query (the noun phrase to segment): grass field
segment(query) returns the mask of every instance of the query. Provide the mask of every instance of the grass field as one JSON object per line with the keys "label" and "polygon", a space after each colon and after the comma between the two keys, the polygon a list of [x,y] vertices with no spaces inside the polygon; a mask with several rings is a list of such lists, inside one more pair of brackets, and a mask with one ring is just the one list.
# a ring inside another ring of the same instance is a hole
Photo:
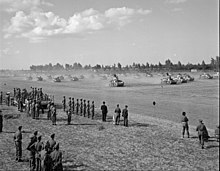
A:
{"label": "grass field", "polygon": [[[12,91],[14,87],[27,88],[32,87],[42,87],[44,92],[54,95],[56,103],[61,103],[63,96],[86,99],[95,101],[96,109],[96,116],[95,121],[81,116],[73,116],[72,121],[72,125],[66,126],[66,115],[60,110],[58,110],[58,121],[57,126],[52,126],[51,122],[47,121],[45,116],[41,114],[41,119],[37,121],[25,116],[26,114],[17,112],[15,107],[11,107],[1,106],[4,115],[13,114],[18,118],[4,120],[4,132],[0,134],[0,169],[19,170],[24,170],[28,168],[28,162],[18,163],[14,162],[15,152],[12,136],[18,125],[23,125],[25,132],[24,131],[23,149],[27,146],[30,134],[35,130],[39,130],[40,134],[43,135],[43,141],[47,140],[51,133],[56,133],[56,139],[59,143],[64,155],[63,164],[65,170],[219,170],[219,145],[213,137],[213,129],[219,124],[219,79],[207,80],[199,80],[199,73],[190,74],[196,78],[194,82],[178,85],[170,85],[160,86],[160,80],[162,77],[156,74],[152,77],[146,77],[140,73],[121,75],[118,77],[125,82],[126,87],[109,87],[109,76],[106,81],[96,73],[41,73],[45,80],[41,82],[37,81],[28,81],[24,79],[29,73],[17,73],[16,77],[6,76],[0,76],[0,91]],[[122,109],[126,103],[128,105],[129,113],[129,127],[117,126],[113,125],[111,120],[116,104],[120,104]],[[203,119],[205,124],[209,129],[210,136],[212,137],[205,145],[206,149],[202,150],[198,143],[195,127],[198,123],[198,119]],[[83,74],[85,78],[75,82],[69,81],[67,77],[60,83],[55,83],[45,77],[50,74],[66,74],[79,75]],[[186,111],[187,115],[189,119],[191,138],[181,139],[181,129],[180,118],[182,111]],[[107,123],[101,123],[100,108],[102,101],[106,101],[109,110]],[[24,157],[27,158],[27,151],[24,150]],[[155,100],[156,106],[152,105]]]}

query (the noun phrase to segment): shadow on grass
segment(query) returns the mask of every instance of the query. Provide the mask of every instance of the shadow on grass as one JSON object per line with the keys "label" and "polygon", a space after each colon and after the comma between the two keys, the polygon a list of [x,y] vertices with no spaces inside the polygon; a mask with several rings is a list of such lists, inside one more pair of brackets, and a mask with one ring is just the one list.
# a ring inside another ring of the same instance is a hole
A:
{"label": "shadow on grass", "polygon": [[145,123],[130,123],[129,126],[133,127],[131,126],[136,127],[155,127],[157,125],[153,125]]}
{"label": "shadow on grass", "polygon": [[218,145],[209,145],[205,148],[207,149],[214,148],[218,148],[220,146]]}
{"label": "shadow on grass", "polygon": [[64,125],[68,126],[75,125],[77,126],[78,125],[96,125],[98,124],[87,123],[77,124],[71,123],[68,125],[67,123],[65,124],[57,124],[60,125]]}
{"label": "shadow on grass", "polygon": [[[82,170],[86,170],[79,167],[85,167],[83,168],[88,167],[82,163],[78,164],[75,164],[74,161],[66,161],[64,164],[63,162],[64,167],[63,165],[63,170],[66,171],[71,171]],[[66,167],[65,163],[68,162],[70,165],[67,165]]]}

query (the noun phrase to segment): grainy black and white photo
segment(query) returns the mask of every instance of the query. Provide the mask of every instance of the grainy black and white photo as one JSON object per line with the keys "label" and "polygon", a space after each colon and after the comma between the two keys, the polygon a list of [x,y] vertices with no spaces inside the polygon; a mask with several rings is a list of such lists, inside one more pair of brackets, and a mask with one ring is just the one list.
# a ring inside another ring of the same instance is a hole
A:
{"label": "grainy black and white photo", "polygon": [[219,0],[213,0],[0,0],[0,171],[145,171],[149,170],[162,171],[219,171],[219,28]]}

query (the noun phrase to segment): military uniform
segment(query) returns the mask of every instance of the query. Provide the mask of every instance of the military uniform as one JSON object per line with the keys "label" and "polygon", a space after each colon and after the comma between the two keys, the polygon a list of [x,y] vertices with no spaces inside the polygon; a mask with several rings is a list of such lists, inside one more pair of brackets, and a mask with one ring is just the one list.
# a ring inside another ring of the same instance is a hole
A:
{"label": "military uniform", "polygon": [[36,130],[33,136],[32,136],[29,144],[27,148],[28,151],[29,149],[29,156],[30,156],[29,160],[30,170],[33,171],[35,170],[36,166],[36,150],[35,145],[37,144],[35,144],[37,141],[37,132]]}
{"label": "military uniform", "polygon": [[79,100],[77,98],[76,107],[76,113],[78,116],[79,108]]}
{"label": "military uniform", "polygon": [[86,115],[86,100],[84,100],[83,107],[83,114],[85,118]]}
{"label": "military uniform", "polygon": [[185,112],[183,112],[182,115],[183,115],[181,119],[182,124],[183,128],[182,132],[182,136],[184,139],[185,130],[187,133],[189,139],[189,130],[188,121],[189,121],[187,117],[185,116]]}
{"label": "military uniform", "polygon": [[107,106],[106,106],[104,101],[102,107],[101,105],[102,115],[102,121],[105,122],[106,122],[106,119],[108,111]]}
{"label": "military uniform", "polygon": [[88,100],[87,105],[87,113],[89,119],[90,116],[90,104]]}
{"label": "military uniform", "polygon": [[204,147],[204,141],[206,137],[207,131],[206,127],[202,121],[203,120],[199,120],[200,124],[197,126],[196,131],[198,131],[198,135],[200,146],[201,144],[202,150]]}
{"label": "military uniform", "polygon": [[51,108],[51,115],[52,119],[51,117],[52,121],[52,124],[55,125],[56,125],[56,109],[54,105],[52,105]]}
{"label": "military uniform", "polygon": [[52,170],[55,171],[63,171],[62,160],[62,153],[63,152],[59,151],[59,142],[54,148],[55,150],[51,153],[52,165]]}
{"label": "military uniform", "polygon": [[121,108],[120,110],[119,105],[117,105],[117,108],[115,110],[115,124],[118,125],[119,125],[120,121]]}
{"label": "military uniform", "polygon": [[95,109],[94,101],[92,101],[91,109],[92,119],[94,119]]}
{"label": "military uniform", "polygon": [[38,137],[38,142],[37,142],[35,147],[36,151],[36,171],[41,171],[41,152],[43,149],[43,142],[41,140],[41,136]]}
{"label": "military uniform", "polygon": [[83,111],[83,102],[81,98],[80,100],[80,115],[82,115]]}
{"label": "military uniform", "polygon": [[55,136],[55,134],[52,134],[51,137],[51,139],[47,141],[48,146],[48,150],[50,154],[54,149],[55,144],[56,146],[56,141],[54,140]]}
{"label": "military uniform", "polygon": [[125,109],[123,109],[122,113],[122,117],[124,117],[124,126],[127,127],[128,127],[128,111],[127,106],[126,104]]}
{"label": "military uniform", "polygon": [[22,155],[22,131],[21,133],[22,126],[19,126],[18,131],[16,131],[14,135],[14,139],[16,150],[16,161],[21,161]]}
{"label": "military uniform", "polygon": [[75,105],[74,98],[72,98],[72,106],[71,104],[72,108],[72,110],[71,111],[73,115],[75,111],[74,112],[75,108]]}
{"label": "military uniform", "polygon": [[4,103],[3,102],[3,92],[1,90],[0,97],[0,104]]}
{"label": "military uniform", "polygon": [[66,105],[66,99],[64,95],[63,98],[63,102],[62,100],[63,107],[63,111],[65,111]]}

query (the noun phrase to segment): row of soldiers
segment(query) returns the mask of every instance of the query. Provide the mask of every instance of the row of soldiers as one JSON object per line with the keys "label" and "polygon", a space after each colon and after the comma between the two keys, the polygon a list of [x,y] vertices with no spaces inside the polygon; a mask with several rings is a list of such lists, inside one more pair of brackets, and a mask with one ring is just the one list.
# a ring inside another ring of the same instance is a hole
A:
{"label": "row of soldiers", "polygon": [[[42,140],[42,136],[38,136],[38,131],[35,131],[33,135],[33,136],[30,137],[30,141],[26,149],[29,151],[29,156],[30,156],[29,160],[30,170],[33,171],[61,171],[63,170],[62,161],[62,153],[59,149],[59,143],[56,143],[55,138],[55,134],[52,134],[50,139],[45,144],[40,140]],[[18,131],[16,131],[14,135],[14,139],[16,150],[16,161],[21,162],[22,162],[22,126],[18,126]]]}
{"label": "row of soldiers", "polygon": [[67,113],[68,119],[67,118],[69,125],[71,121],[71,115],[73,114],[80,115],[86,117],[86,114],[89,119],[91,117],[93,119],[94,119],[95,111],[95,106],[94,101],[92,101],[91,105],[89,100],[81,99],[76,99],[76,102],[74,98],[69,97],[69,100],[67,104],[66,102],[66,98],[67,97],[63,96],[62,105],[63,103],[63,111]]}

